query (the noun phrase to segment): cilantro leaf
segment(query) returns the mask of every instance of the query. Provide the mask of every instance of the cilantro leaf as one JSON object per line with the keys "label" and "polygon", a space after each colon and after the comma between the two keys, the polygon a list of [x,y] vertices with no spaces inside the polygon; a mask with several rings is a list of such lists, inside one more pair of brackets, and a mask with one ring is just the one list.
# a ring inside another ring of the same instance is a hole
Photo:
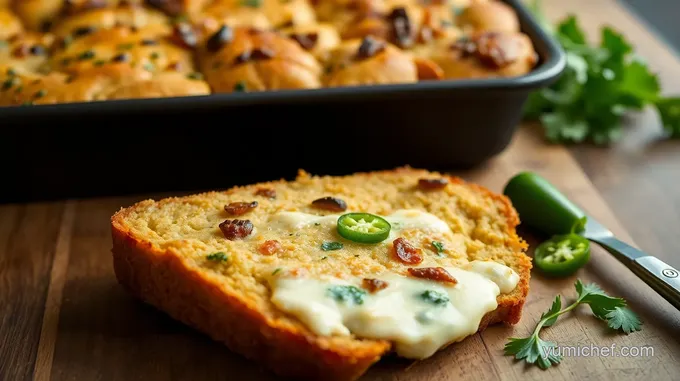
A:
{"label": "cilantro leaf", "polygon": [[570,42],[576,44],[584,45],[586,41],[585,33],[579,25],[575,15],[570,15],[557,26],[557,32],[562,39]]}
{"label": "cilantro leaf", "polygon": [[584,284],[580,279],[575,282],[575,288],[579,297],[571,304],[562,308],[561,296],[557,295],[548,311],[542,314],[541,318],[530,336],[526,338],[510,338],[504,347],[504,355],[512,355],[519,360],[524,360],[530,364],[537,364],[542,370],[561,363],[562,357],[554,343],[542,340],[539,336],[541,329],[555,324],[559,316],[572,310],[581,304],[589,304],[595,316],[607,322],[608,327],[628,333],[640,330],[642,324],[635,313],[625,307],[626,303],[623,299],[609,296],[596,283]]}
{"label": "cilantro leaf", "polygon": [[562,304],[561,301],[561,296],[557,295],[553,302],[551,308],[546,312],[541,315],[541,320],[549,316],[551,316],[544,322],[543,326],[546,327],[552,326],[557,320],[559,316],[558,314],[561,309]]}
{"label": "cilantro leaf", "polygon": [[584,285],[580,280],[576,280],[575,287],[579,295],[578,300],[582,303],[589,305],[594,315],[600,319],[607,320],[607,314],[618,307],[626,307],[626,302],[621,298],[612,297],[606,294],[598,285],[593,283]]}
{"label": "cilantro leaf", "polygon": [[680,138],[680,97],[675,97],[671,98],[660,98],[655,104],[658,111],[664,127],[670,136]]}
{"label": "cilantro leaf", "polygon": [[532,364],[536,363],[541,369],[546,369],[553,365],[559,364],[562,358],[555,349],[557,344],[551,342],[542,340],[538,335],[532,335],[527,338],[510,338],[508,343],[504,346],[504,355],[514,355],[516,359],[520,360],[524,359],[528,363]]}
{"label": "cilantro leaf", "polygon": [[608,312],[605,317],[610,328],[623,331],[627,334],[629,334],[635,331],[640,331],[642,323],[634,312],[625,307],[617,307],[613,310]]}
{"label": "cilantro leaf", "polygon": [[[640,58],[636,57],[633,46],[620,32],[609,26],[600,29],[600,41],[596,44],[590,43],[576,16],[570,15],[552,28],[547,26],[543,27],[560,42],[566,54],[566,67],[561,77],[550,86],[530,94],[525,105],[524,118],[542,121],[546,140],[553,143],[579,143],[587,140],[599,145],[605,145],[619,140],[623,134],[622,125],[624,113],[633,110],[640,110],[649,105],[656,106],[664,126],[670,137],[680,137],[680,97],[662,98],[659,79]],[[529,8],[542,23],[546,20],[538,0],[534,0]]]}

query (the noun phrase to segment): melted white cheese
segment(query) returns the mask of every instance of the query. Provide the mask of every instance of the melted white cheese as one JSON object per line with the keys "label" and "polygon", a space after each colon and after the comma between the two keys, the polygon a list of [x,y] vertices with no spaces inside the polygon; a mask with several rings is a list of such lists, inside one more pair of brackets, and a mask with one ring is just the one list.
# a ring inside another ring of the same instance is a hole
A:
{"label": "melted white cheese", "polygon": [[[280,309],[295,316],[316,334],[324,336],[353,334],[365,338],[390,340],[395,343],[396,351],[402,357],[417,359],[427,358],[447,344],[458,341],[477,332],[482,318],[485,314],[498,308],[496,298],[501,292],[508,292],[515,288],[519,278],[513,270],[501,264],[473,261],[465,268],[445,268],[459,282],[454,286],[428,280],[402,276],[394,273],[387,273],[375,278],[388,282],[388,287],[373,294],[366,293],[361,304],[336,300],[328,291],[329,287],[353,285],[360,288],[361,278],[350,282],[329,278],[323,279],[291,278],[284,275],[271,278],[272,302]],[[429,301],[422,297],[423,292],[430,290],[448,297],[448,301],[439,304]]]}
{"label": "melted white cheese", "polygon": [[[437,233],[444,233],[451,232],[450,228],[447,223],[434,215],[426,212],[414,209],[399,210],[388,216],[383,217],[390,223],[391,227],[390,236],[395,237],[400,231],[414,229]],[[310,226],[321,226],[327,228],[335,228],[340,214],[334,214],[322,216],[300,212],[283,211],[273,215],[270,221],[269,229],[277,229],[289,231],[295,231]]]}

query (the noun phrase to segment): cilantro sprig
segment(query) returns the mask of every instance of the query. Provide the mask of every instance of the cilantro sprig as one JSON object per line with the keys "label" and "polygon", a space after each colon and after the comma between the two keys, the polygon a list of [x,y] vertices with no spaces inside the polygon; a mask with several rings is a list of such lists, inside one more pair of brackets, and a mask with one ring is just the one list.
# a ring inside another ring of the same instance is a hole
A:
{"label": "cilantro sprig", "polygon": [[533,1],[532,10],[544,28],[558,40],[566,52],[567,66],[562,76],[551,86],[531,94],[525,107],[525,119],[541,120],[547,140],[556,143],[574,143],[589,141],[602,145],[617,141],[622,135],[622,120],[626,112],[638,110],[651,106],[657,109],[667,135],[680,138],[680,97],[663,97],[657,75],[649,70],[645,62],[635,54],[632,45],[619,33],[611,27],[602,27],[599,45],[589,43],[575,15],[571,15],[555,26],[551,25],[544,16],[539,1]]}
{"label": "cilantro sprig", "polygon": [[530,364],[537,364],[541,369],[546,369],[561,362],[562,358],[558,351],[553,350],[557,346],[554,342],[546,341],[540,338],[539,334],[542,328],[549,327],[557,322],[558,317],[570,311],[583,304],[589,305],[594,316],[607,323],[608,327],[628,334],[641,329],[641,322],[635,313],[626,307],[627,303],[624,299],[607,295],[599,286],[593,283],[584,285],[580,280],[576,280],[575,287],[578,297],[574,302],[566,307],[562,308],[562,299],[560,295],[556,296],[549,310],[542,314],[539,321],[531,335],[525,338],[510,338],[504,348],[505,355],[512,355],[518,360],[524,360]]}

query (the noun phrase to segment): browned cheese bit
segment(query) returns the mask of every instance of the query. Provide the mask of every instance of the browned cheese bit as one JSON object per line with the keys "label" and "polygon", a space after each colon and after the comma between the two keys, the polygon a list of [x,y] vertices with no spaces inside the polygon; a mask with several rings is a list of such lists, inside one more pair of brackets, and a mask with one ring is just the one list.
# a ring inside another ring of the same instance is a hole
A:
{"label": "browned cheese bit", "polygon": [[242,239],[246,237],[251,234],[254,227],[250,220],[239,220],[236,219],[232,220],[226,220],[218,225],[227,240],[237,240]]}
{"label": "browned cheese bit", "polygon": [[428,179],[423,178],[418,181],[418,185],[419,189],[424,190],[437,190],[445,188],[449,184],[448,180],[444,178]]}
{"label": "browned cheese bit", "polygon": [[377,279],[368,278],[364,278],[362,282],[362,287],[367,290],[371,293],[375,293],[379,291],[388,287],[389,283],[385,281]]}
{"label": "browned cheese bit", "polygon": [[319,209],[338,212],[344,211],[348,208],[346,202],[341,199],[333,197],[324,197],[313,201],[312,206]]}
{"label": "browned cheese bit", "polygon": [[452,276],[448,271],[441,267],[425,267],[423,268],[409,268],[408,273],[412,276],[418,278],[426,279],[449,284],[453,285],[457,284],[457,279]]}
{"label": "browned cheese bit", "polygon": [[225,211],[229,214],[233,216],[239,216],[244,214],[257,207],[258,203],[256,200],[251,202],[234,202],[224,206]]}
{"label": "browned cheese bit", "polygon": [[405,239],[400,237],[393,241],[393,252],[396,258],[400,261],[405,264],[412,265],[420,264],[423,260],[421,253],[421,250],[417,248],[411,244]]}

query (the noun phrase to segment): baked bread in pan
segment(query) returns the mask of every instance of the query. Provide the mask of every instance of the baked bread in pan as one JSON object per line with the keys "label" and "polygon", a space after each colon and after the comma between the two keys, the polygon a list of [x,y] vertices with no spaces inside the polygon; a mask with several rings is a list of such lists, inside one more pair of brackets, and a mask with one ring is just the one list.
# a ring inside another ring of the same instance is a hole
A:
{"label": "baked bread in pan", "polygon": [[[390,352],[406,358],[425,360],[437,351],[495,323],[518,323],[528,293],[531,259],[523,253],[527,245],[516,235],[517,215],[507,198],[457,178],[422,170],[405,168],[340,177],[314,176],[301,172],[295,182],[278,181],[183,197],[144,201],[119,211],[112,217],[113,261],[117,279],[133,295],[228,346],[232,350],[290,379],[345,381],[358,379],[371,365]],[[355,237],[340,232],[342,216],[349,213],[368,213],[386,220],[383,224],[366,226],[365,216],[351,221],[367,228],[353,230]],[[378,241],[360,241],[380,235],[388,222],[392,229]]]}
{"label": "baked bread in pan", "polygon": [[530,39],[519,30],[519,22],[513,8],[496,0],[97,0],[3,0],[0,4],[0,64],[7,69],[0,73],[2,88],[34,88],[22,82],[30,77],[42,80],[41,90],[54,95],[35,99],[27,95],[3,94],[0,106],[7,106],[115,99],[202,95],[213,93],[262,91],[347,86],[414,83],[426,80],[445,80],[520,76],[530,72],[537,64],[537,56]]}

